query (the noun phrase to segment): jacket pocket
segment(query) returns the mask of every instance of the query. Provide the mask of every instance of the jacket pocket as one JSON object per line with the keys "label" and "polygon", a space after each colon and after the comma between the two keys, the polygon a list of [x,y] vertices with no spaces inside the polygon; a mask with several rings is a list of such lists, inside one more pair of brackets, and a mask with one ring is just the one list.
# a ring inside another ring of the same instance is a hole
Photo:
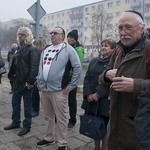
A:
{"label": "jacket pocket", "polygon": [[119,119],[118,132],[118,142],[120,146],[125,148],[132,149],[133,149],[133,150],[137,148],[137,138],[135,128],[134,122],[134,118],[133,117],[129,117],[123,116]]}

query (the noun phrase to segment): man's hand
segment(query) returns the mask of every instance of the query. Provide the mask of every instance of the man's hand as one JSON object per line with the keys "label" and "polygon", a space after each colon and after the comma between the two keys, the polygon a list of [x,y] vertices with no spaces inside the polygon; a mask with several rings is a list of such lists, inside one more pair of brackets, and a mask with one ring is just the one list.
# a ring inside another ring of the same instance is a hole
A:
{"label": "man's hand", "polygon": [[96,93],[92,94],[92,96],[94,101],[98,101],[99,97],[98,97],[97,93]]}
{"label": "man's hand", "polygon": [[66,89],[65,87],[62,91],[64,95],[69,95],[70,90],[66,87]]}
{"label": "man's hand", "polygon": [[118,69],[110,69],[112,70],[108,70],[105,75],[105,78],[110,79],[108,80],[112,81],[116,74],[117,70]]}
{"label": "man's hand", "polygon": [[93,98],[92,94],[91,94],[87,96],[87,100],[90,102],[94,101],[93,100]]}
{"label": "man's hand", "polygon": [[26,85],[28,89],[29,90],[35,87],[33,86],[35,85],[33,85],[26,83]]}
{"label": "man's hand", "polygon": [[134,88],[134,80],[132,78],[122,77],[124,76],[120,77],[114,77],[113,80],[112,87],[115,91],[120,92],[133,92]]}

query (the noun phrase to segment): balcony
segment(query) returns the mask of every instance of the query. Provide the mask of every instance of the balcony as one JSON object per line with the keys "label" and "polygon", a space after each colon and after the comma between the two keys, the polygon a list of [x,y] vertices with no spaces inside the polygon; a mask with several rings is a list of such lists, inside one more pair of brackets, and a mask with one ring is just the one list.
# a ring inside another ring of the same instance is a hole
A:
{"label": "balcony", "polygon": [[144,12],[144,17],[146,18],[150,18],[150,12],[146,12],[145,14]]}
{"label": "balcony", "polygon": [[82,21],[78,23],[71,23],[70,26],[72,28],[79,28],[83,27],[83,22]]}
{"label": "balcony", "polygon": [[141,6],[141,2],[132,2],[131,5],[132,8],[136,7],[140,7]]}
{"label": "balcony", "polygon": [[70,19],[72,20],[76,18],[83,18],[83,14],[81,13],[75,13],[77,14],[73,13],[75,14],[70,14]]}
{"label": "balcony", "polygon": [[144,0],[144,4],[146,5],[150,5],[150,0]]}

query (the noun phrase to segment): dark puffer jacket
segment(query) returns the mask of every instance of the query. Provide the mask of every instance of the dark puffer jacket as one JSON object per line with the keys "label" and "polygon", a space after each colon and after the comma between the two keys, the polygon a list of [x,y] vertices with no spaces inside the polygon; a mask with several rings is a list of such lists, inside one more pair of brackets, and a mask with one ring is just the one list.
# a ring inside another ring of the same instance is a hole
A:
{"label": "dark puffer jacket", "polygon": [[135,126],[137,134],[138,140],[138,150],[150,150],[150,82],[145,92],[139,96],[139,106],[135,119]]}
{"label": "dark puffer jacket", "polygon": [[36,79],[38,72],[39,58],[38,54],[37,50],[38,51],[36,47],[31,45],[27,45],[23,47],[21,47],[19,46],[17,51],[14,55],[13,62],[8,75],[9,79],[11,79],[15,76],[16,76],[18,84],[19,85],[23,85],[27,82],[29,84],[33,85]]}

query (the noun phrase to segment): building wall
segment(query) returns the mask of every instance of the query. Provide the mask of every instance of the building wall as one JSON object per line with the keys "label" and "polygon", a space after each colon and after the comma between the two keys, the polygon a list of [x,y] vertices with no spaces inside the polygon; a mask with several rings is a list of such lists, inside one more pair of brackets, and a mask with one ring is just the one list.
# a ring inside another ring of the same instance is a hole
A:
{"label": "building wall", "polygon": [[[103,39],[107,37],[111,37],[115,40],[119,39],[118,38],[117,27],[117,23],[119,18],[125,10],[131,9],[139,11],[144,15],[145,23],[147,28],[150,28],[150,0],[104,0],[98,2],[85,5],[68,9],[56,12],[50,13],[44,16],[40,21],[40,23],[48,28],[49,32],[56,26],[60,26],[64,28],[66,32],[66,34],[72,30],[77,28],[79,35],[79,41],[84,45],[86,50],[88,51],[92,51],[96,49],[97,48],[96,44],[92,41],[93,35],[93,29],[92,20],[93,16],[99,15],[101,14],[101,10],[103,11],[105,16],[109,16],[110,19],[109,26],[105,27],[105,29],[103,29],[103,33],[102,38]],[[4,27],[10,28],[11,26],[15,26],[16,20],[13,20],[2,23]],[[31,20],[24,19],[25,22],[31,22]],[[49,41],[49,37],[47,37],[48,39]],[[49,33],[46,34],[49,35]]]}

